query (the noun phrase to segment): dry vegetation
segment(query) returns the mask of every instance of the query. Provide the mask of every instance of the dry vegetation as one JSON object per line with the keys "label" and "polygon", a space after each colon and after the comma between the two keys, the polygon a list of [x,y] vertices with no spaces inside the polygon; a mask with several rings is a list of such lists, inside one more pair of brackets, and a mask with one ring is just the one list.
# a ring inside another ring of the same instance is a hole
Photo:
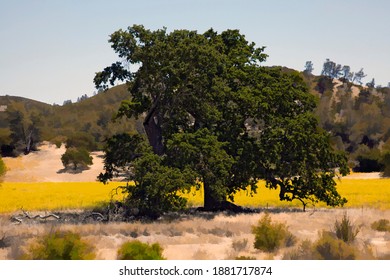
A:
{"label": "dry vegetation", "polygon": [[55,220],[40,221],[35,220],[17,225],[10,222],[9,216],[3,215],[0,219],[0,237],[4,237],[0,247],[0,259],[18,259],[30,244],[36,241],[37,237],[54,230],[70,231],[80,234],[84,240],[90,242],[96,246],[96,259],[117,259],[117,249],[125,242],[137,240],[151,244],[158,243],[162,246],[164,257],[168,259],[233,259],[242,256],[260,259],[279,259],[288,258],[295,254],[306,244],[314,244],[319,238],[323,231],[333,231],[335,222],[341,220],[346,212],[351,222],[358,230],[353,246],[358,252],[365,252],[356,258],[365,259],[390,259],[390,231],[379,231],[372,228],[372,223],[385,218],[390,218],[390,210],[378,210],[367,208],[359,209],[320,209],[304,212],[288,210],[269,209],[270,215],[274,222],[285,223],[288,229],[296,238],[293,246],[281,248],[272,252],[266,252],[254,248],[255,237],[252,232],[252,227],[263,217],[264,212],[249,214],[229,215],[225,213],[216,214],[206,213],[194,215],[168,216],[156,222],[109,223],[63,224]]}
{"label": "dry vegetation", "polygon": [[[7,165],[13,169],[8,172],[6,178],[24,178],[21,174],[29,167],[36,183],[21,183],[5,181],[0,189],[1,204],[0,229],[0,259],[16,259],[21,257],[27,248],[45,234],[56,230],[69,231],[79,234],[84,241],[94,244],[96,248],[95,255],[97,259],[117,259],[117,251],[124,242],[137,240],[151,244],[159,243],[163,249],[163,254],[166,259],[229,259],[244,258],[269,259],[311,258],[310,249],[314,246],[324,231],[334,231],[335,222],[343,219],[345,212],[358,231],[352,245],[355,251],[361,252],[357,258],[364,259],[390,259],[390,234],[386,220],[390,220],[390,184],[388,179],[343,179],[339,184],[340,193],[349,199],[349,203],[345,209],[310,208],[308,212],[302,212],[298,203],[292,208],[278,202],[277,193],[260,187],[259,194],[251,199],[244,191],[235,198],[237,203],[244,206],[252,206],[260,209],[257,213],[232,215],[227,214],[199,213],[166,216],[156,222],[107,223],[90,221],[70,222],[64,223],[63,215],[70,217],[79,215],[82,210],[65,210],[83,207],[90,207],[101,201],[108,200],[112,186],[104,186],[100,184],[83,182],[83,174],[69,174],[57,173],[58,169],[51,169],[41,161],[36,165],[36,156],[29,156],[21,160],[16,158],[15,165]],[[294,245],[289,247],[284,246],[271,252],[262,251],[254,248],[255,237],[251,230],[264,215],[265,211],[269,212],[273,222],[285,224],[287,228],[295,237]],[[61,219],[50,217],[46,219],[26,219],[20,224],[9,219],[20,211],[21,206],[33,215],[47,216],[54,209],[61,209]],[[59,152],[52,147],[41,150],[40,156],[44,156],[48,164],[60,168],[61,166],[54,165],[54,155],[59,162]],[[190,205],[195,206],[199,204],[200,193],[196,196],[189,195]],[[91,170],[99,171],[98,166],[93,166]],[[56,183],[48,180],[61,181]],[[14,172],[20,172],[16,177]],[[44,177],[48,174],[54,177]]]}

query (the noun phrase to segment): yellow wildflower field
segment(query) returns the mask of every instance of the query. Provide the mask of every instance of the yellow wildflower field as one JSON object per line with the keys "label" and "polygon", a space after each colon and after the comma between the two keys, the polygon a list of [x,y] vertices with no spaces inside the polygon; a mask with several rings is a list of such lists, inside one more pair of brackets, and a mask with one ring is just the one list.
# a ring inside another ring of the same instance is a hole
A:
{"label": "yellow wildflower field", "polygon": [[[337,181],[337,189],[342,197],[347,198],[348,202],[343,206],[348,208],[370,207],[380,209],[390,209],[390,179],[342,179]],[[234,202],[238,205],[246,207],[302,207],[302,203],[297,200],[290,202],[279,200],[279,190],[266,189],[264,181],[259,181],[258,186],[257,193],[250,196],[250,191],[240,191],[235,195]],[[203,194],[202,190],[197,191],[195,197],[192,193],[183,195],[188,199],[190,205],[196,205],[198,206],[202,204]],[[315,207],[326,207],[326,203],[318,203]],[[310,208],[312,205],[308,205]]]}
{"label": "yellow wildflower field", "polygon": [[0,184],[0,213],[14,212],[22,208],[26,210],[57,210],[74,209],[91,208],[102,203],[110,200],[112,192],[119,185],[123,185],[123,183],[112,182],[106,185],[98,182],[36,182],[10,183],[5,182]]}
{"label": "yellow wildflower field", "polygon": [[[5,182],[0,185],[0,213],[7,213],[17,211],[22,208],[29,211],[36,210],[88,209],[110,200],[112,192],[117,187],[125,183],[113,182],[106,185],[98,182],[71,182],[15,183]],[[360,207],[370,207],[380,209],[390,209],[390,179],[342,179],[338,184],[337,188],[340,194],[349,200],[345,207],[357,208]],[[239,205],[246,207],[302,207],[301,202],[297,201],[289,202],[280,202],[278,196],[278,190],[270,190],[265,188],[264,182],[259,182],[259,187],[257,193],[252,196],[246,191],[240,191],[235,196],[234,202]],[[182,195],[188,198],[188,206],[201,206],[203,199],[203,190],[195,191]],[[325,207],[325,204],[320,203],[315,207]],[[120,198],[120,195],[115,197]]]}

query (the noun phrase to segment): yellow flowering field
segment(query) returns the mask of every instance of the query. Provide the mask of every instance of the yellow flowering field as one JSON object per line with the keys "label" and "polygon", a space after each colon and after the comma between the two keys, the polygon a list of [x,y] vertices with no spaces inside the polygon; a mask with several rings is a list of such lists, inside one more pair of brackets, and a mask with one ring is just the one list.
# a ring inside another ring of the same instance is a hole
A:
{"label": "yellow flowering field", "polygon": [[[15,183],[5,182],[0,185],[0,213],[5,213],[17,211],[22,208],[29,211],[36,210],[51,210],[80,209],[91,208],[102,203],[110,201],[112,190],[124,183],[113,182],[107,185],[97,182],[71,182]],[[338,184],[338,189],[341,195],[347,198],[348,202],[344,207],[371,207],[381,209],[390,209],[390,179],[342,179]],[[303,207],[299,201],[287,202],[280,202],[278,196],[278,191],[266,189],[264,182],[259,182],[258,192],[251,197],[248,192],[242,191],[236,194],[235,199],[236,204],[247,207]],[[200,189],[184,195],[188,200],[190,206],[202,206],[203,194]],[[319,204],[315,207],[324,207],[324,204]]]}
{"label": "yellow flowering field", "polygon": [[0,213],[14,212],[22,208],[26,210],[55,210],[74,209],[89,208],[110,200],[112,191],[119,185],[124,185],[120,183],[113,182],[106,185],[98,182],[57,182],[9,183],[5,182],[0,184]]}
{"label": "yellow flowering field", "polygon": [[[349,207],[353,208],[360,207],[371,207],[381,209],[390,209],[390,179],[343,179],[337,182],[337,189],[342,196],[347,198],[348,202],[344,207]],[[297,200],[291,201],[293,202],[280,201],[278,195],[279,194],[278,190],[272,190],[265,188],[265,182],[261,180],[258,184],[258,189],[256,194],[251,197],[249,191],[240,191],[235,196],[234,202],[240,206],[249,207],[302,207],[302,203]],[[198,206],[202,204],[203,192],[199,189],[194,197],[192,193],[184,195],[187,197],[190,205],[196,205]],[[318,207],[326,207],[326,203],[320,203],[315,206]]]}

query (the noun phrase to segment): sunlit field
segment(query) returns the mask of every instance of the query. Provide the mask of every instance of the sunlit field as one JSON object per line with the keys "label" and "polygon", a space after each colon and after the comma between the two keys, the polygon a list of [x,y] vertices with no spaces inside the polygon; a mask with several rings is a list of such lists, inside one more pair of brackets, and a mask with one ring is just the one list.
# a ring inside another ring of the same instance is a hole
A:
{"label": "sunlit field", "polygon": [[26,210],[61,210],[72,209],[91,208],[102,203],[110,200],[112,192],[120,184],[115,182],[105,185],[98,182],[61,182],[7,183],[5,182],[0,184],[0,213],[14,212],[22,208]]}
{"label": "sunlit field", "polygon": [[[3,182],[0,187],[0,213],[5,213],[18,211],[22,208],[29,211],[36,210],[55,210],[78,209],[87,209],[101,204],[110,200],[112,192],[115,188],[124,183],[113,182],[107,185],[96,182],[89,182],[29,183],[11,183]],[[345,207],[355,208],[362,207],[370,207],[380,209],[390,209],[390,179],[342,179],[338,184],[338,189],[341,195],[347,198],[348,202]],[[259,182],[258,192],[251,197],[249,192],[242,191],[236,194],[234,202],[239,205],[246,207],[303,207],[300,201],[287,202],[280,202],[278,196],[278,191],[266,189],[263,182]],[[200,189],[184,195],[188,200],[188,206],[202,206],[203,194]],[[325,204],[320,203],[315,207],[325,207]],[[119,195],[114,198],[122,198]]]}
{"label": "sunlit field", "polygon": [[[390,209],[390,179],[343,179],[337,182],[337,189],[342,196],[347,198],[348,202],[344,207],[354,208],[361,207],[370,207],[384,210],[385,209]],[[265,182],[262,181],[258,183],[258,188],[257,193],[250,196],[250,191],[240,191],[235,196],[234,202],[238,205],[246,207],[302,207],[302,203],[297,200],[291,202],[279,201],[278,190],[272,190],[265,188]],[[194,197],[192,194],[185,195],[188,199],[190,205],[202,205],[203,192],[199,190]],[[326,207],[326,203],[318,203],[315,207]],[[312,205],[307,205],[307,207],[312,207]]]}

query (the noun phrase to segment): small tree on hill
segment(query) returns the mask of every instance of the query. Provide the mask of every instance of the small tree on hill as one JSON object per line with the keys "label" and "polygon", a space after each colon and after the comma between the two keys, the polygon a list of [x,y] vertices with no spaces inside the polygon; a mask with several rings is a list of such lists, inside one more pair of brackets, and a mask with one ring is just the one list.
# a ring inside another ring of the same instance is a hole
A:
{"label": "small tree on hill", "polygon": [[312,61],[307,61],[305,65],[303,73],[304,72],[306,74],[312,74],[313,70],[314,70]]}
{"label": "small tree on hill", "polygon": [[83,168],[82,169],[86,168],[93,163],[93,159],[92,157],[86,149],[82,148],[68,148],[65,153],[61,156],[61,160],[65,168],[69,167],[70,165],[73,166],[73,169],[76,170],[79,168]]}

